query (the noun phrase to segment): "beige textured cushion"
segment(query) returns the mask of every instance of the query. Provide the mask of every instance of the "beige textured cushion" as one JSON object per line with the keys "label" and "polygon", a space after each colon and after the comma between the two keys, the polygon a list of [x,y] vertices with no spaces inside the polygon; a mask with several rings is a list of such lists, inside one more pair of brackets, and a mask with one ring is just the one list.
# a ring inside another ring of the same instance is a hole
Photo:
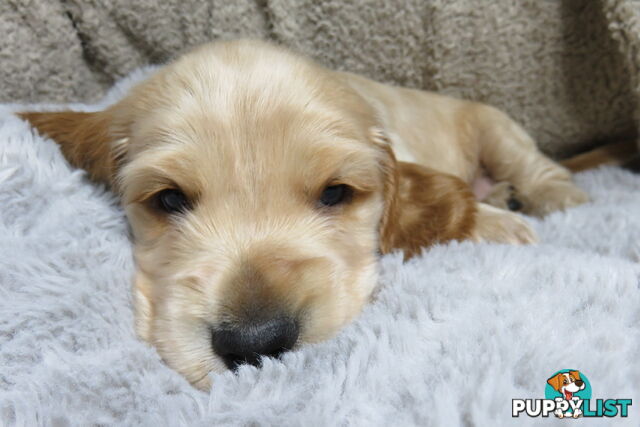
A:
{"label": "beige textured cushion", "polygon": [[535,137],[544,151],[556,156],[566,156],[605,141],[636,134],[636,113],[640,35],[637,30],[640,5],[632,0],[577,1],[533,0],[498,0],[483,2],[472,0],[343,1],[339,0],[215,0],[207,2],[192,0],[87,1],[83,0],[6,0],[0,3],[0,48],[0,102],[88,102],[98,99],[112,83],[136,68],[149,63],[161,63],[194,45],[222,38],[252,37],[272,40],[309,55],[332,68],[353,71],[384,82],[421,88],[489,103],[507,111]]}

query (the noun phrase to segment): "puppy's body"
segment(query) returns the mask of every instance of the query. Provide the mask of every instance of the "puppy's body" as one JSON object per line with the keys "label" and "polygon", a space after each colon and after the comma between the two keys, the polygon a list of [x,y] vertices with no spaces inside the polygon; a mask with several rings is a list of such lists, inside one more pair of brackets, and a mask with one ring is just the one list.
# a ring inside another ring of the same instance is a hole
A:
{"label": "puppy's body", "polygon": [[480,130],[476,121],[474,107],[481,107],[469,102],[429,92],[385,85],[351,73],[338,73],[339,77],[358,92],[375,110],[392,144],[396,159],[407,162],[416,163],[456,176],[470,184],[480,163],[480,145],[477,137]]}
{"label": "puppy's body", "polygon": [[[516,123],[501,111],[487,105],[453,98],[429,92],[384,85],[350,73],[340,73],[341,78],[361,95],[375,110],[393,146],[396,158],[401,161],[420,164],[426,167],[458,177],[474,188],[474,184],[489,177],[493,182],[506,183],[518,190],[518,198],[525,204],[519,209],[529,214],[541,216],[553,211],[584,203],[588,197],[572,183],[570,173],[540,153],[531,137]],[[501,208],[507,208],[508,194],[500,198],[503,185],[495,188],[487,188],[480,197]]]}
{"label": "puppy's body", "polygon": [[[502,113],[490,107],[417,91],[382,85],[351,74],[331,72],[302,57],[264,43],[240,40],[203,46],[162,69],[133,89],[126,98],[104,111],[95,113],[22,113],[39,130],[55,139],[71,162],[88,170],[92,178],[109,183],[121,196],[133,231],[137,266],[135,289],[138,334],[157,347],[165,361],[201,388],[210,385],[208,374],[245,362],[257,363],[259,355],[275,355],[296,345],[328,338],[358,313],[369,298],[376,283],[376,262],[379,254],[402,249],[407,257],[434,243],[467,239],[528,244],[536,239],[526,222],[518,215],[475,200],[469,184],[485,169],[494,180],[513,185],[527,198],[527,212],[538,213],[564,208],[587,199],[572,183],[568,172],[540,154],[527,134]],[[491,190],[498,205],[504,197]]]}

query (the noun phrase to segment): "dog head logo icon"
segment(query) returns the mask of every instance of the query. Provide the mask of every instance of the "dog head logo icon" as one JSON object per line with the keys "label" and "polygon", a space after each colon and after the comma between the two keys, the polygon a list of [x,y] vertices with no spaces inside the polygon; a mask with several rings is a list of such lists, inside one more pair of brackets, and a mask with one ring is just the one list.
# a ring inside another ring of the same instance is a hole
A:
{"label": "dog head logo icon", "polygon": [[[577,370],[564,370],[557,372],[547,380],[547,386],[545,392],[545,398],[554,400],[563,399],[570,402],[576,402],[581,400],[590,399],[591,395],[591,388],[588,379]],[[559,408],[553,413],[559,418],[563,418],[568,417],[577,418],[583,415],[582,409],[577,408],[573,410],[574,406],[570,405],[568,410],[564,411]]]}

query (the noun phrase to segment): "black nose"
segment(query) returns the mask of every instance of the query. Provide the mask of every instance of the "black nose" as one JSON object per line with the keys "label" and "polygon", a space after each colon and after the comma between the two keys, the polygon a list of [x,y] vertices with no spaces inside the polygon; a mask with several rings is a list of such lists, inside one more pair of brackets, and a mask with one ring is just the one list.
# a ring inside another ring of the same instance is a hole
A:
{"label": "black nose", "polygon": [[581,387],[582,387],[583,383],[583,381],[581,380],[576,380],[575,382],[576,386]]}
{"label": "black nose", "polygon": [[299,331],[298,322],[288,317],[280,317],[261,322],[233,325],[224,325],[212,330],[212,347],[216,354],[221,357],[229,369],[234,369],[245,362],[258,367],[262,356],[269,356],[276,357],[293,347],[298,339]]}

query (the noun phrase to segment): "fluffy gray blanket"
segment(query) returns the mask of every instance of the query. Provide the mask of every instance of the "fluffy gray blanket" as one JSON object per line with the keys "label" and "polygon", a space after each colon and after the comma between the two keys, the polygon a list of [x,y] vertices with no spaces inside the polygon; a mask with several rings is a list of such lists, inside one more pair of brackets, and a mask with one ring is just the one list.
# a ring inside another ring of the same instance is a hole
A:
{"label": "fluffy gray blanket", "polygon": [[95,102],[116,81],[142,65],[164,61],[197,44],[220,38],[256,37],[275,41],[312,56],[329,67],[357,72],[382,81],[433,90],[489,103],[508,112],[530,132],[547,153],[559,156],[575,153],[605,140],[613,140],[637,133],[637,107],[640,94],[640,2],[633,0],[491,0],[427,0],[233,0],[106,0],[3,0],[0,7],[0,102]]}
{"label": "fluffy gray blanket", "polygon": [[[630,417],[613,419],[617,425],[640,425],[640,364],[640,177],[612,167],[580,174],[577,181],[595,199],[592,203],[533,222],[542,239],[539,245],[522,247],[469,243],[437,246],[404,265],[399,254],[381,259],[381,286],[372,305],[336,338],[286,355],[282,361],[268,361],[262,369],[245,366],[239,372],[214,375],[211,393],[201,393],[162,363],[154,349],[135,338],[131,301],[132,260],[125,219],[113,196],[88,181],[84,173],[70,168],[54,142],[39,137],[6,106],[0,109],[0,360],[0,426],[133,425],[160,426],[339,425],[367,426],[374,425],[499,426],[512,424],[511,407],[513,398],[543,399],[547,379],[558,369],[578,369],[590,379],[594,398],[633,399]],[[538,425],[542,419],[520,416],[517,425]],[[121,96],[129,83],[117,86],[104,103]],[[600,425],[608,420],[591,419]]]}

